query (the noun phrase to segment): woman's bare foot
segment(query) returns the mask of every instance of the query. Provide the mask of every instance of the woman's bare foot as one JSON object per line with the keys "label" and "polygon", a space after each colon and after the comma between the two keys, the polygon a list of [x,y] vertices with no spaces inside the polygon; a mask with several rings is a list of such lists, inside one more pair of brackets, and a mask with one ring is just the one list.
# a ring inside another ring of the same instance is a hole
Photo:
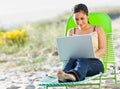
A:
{"label": "woman's bare foot", "polygon": [[61,70],[60,69],[57,73],[58,80],[62,82],[65,82],[64,75],[63,77],[64,72]]}
{"label": "woman's bare foot", "polygon": [[67,81],[68,80],[76,81],[76,76],[75,78],[74,74],[69,73],[69,74],[66,73],[63,75]]}
{"label": "woman's bare foot", "polygon": [[68,73],[70,74],[63,72],[65,71],[59,70],[57,74],[58,80],[62,82],[66,82],[66,80],[69,80],[76,81],[76,77],[72,74]]}

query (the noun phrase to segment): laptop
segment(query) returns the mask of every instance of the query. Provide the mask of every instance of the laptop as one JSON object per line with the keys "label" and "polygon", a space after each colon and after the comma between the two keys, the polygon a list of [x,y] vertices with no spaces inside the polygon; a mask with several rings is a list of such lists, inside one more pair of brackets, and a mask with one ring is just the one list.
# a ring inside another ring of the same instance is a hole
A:
{"label": "laptop", "polygon": [[93,49],[92,35],[90,34],[85,34],[83,35],[79,35],[62,37],[59,37],[55,40],[57,40],[57,44],[58,54],[60,58],[60,60],[64,61],[65,60],[69,60],[71,58],[95,58],[94,47]]}

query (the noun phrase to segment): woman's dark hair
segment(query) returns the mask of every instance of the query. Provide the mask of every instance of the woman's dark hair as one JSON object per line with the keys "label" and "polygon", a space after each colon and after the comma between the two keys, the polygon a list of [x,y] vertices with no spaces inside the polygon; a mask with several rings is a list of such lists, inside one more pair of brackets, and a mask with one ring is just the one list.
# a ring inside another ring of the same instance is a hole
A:
{"label": "woman's dark hair", "polygon": [[78,4],[76,5],[75,5],[73,9],[73,13],[76,13],[82,11],[87,15],[88,15],[88,9],[86,5],[84,4]]}

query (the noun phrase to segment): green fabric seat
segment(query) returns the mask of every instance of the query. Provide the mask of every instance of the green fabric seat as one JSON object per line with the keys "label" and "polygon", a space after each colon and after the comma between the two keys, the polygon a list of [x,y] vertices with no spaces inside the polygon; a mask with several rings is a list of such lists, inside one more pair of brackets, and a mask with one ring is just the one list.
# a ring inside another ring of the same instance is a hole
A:
{"label": "green fabric seat", "polygon": [[[101,82],[104,78],[104,80],[111,79],[115,80],[115,84],[117,84],[116,70],[115,67],[113,72],[114,74],[113,76],[109,78],[108,76],[108,78],[104,77],[105,78],[101,77],[105,74],[107,74],[107,69],[109,64],[111,64],[115,66],[115,55],[113,45],[113,41],[112,26],[110,17],[106,13],[98,12],[93,12],[91,13],[90,13],[88,17],[89,21],[90,24],[93,25],[104,27],[103,28],[106,34],[107,44],[107,50],[106,54],[102,57],[104,65],[105,73],[103,74],[101,73],[97,75],[89,77],[86,77],[86,79],[82,81],[76,82],[75,82],[59,83],[57,79],[57,77],[53,77],[47,76],[40,81],[39,86],[45,86],[46,88],[47,89],[49,88],[47,87],[54,87],[63,86],[67,89],[68,89],[68,86],[76,86],[91,85],[98,85],[99,89],[101,89],[101,86],[102,82]],[[68,36],[68,31],[71,29],[76,27],[77,26],[74,20],[73,16],[70,16],[68,20],[66,25],[65,36]],[[97,79],[100,81],[96,82],[91,82],[89,81],[94,80]]]}

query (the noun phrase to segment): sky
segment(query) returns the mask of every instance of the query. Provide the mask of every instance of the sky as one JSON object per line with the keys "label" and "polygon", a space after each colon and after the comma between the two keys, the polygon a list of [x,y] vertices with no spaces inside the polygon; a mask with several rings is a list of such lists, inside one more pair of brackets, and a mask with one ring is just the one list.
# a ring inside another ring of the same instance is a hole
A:
{"label": "sky", "polygon": [[66,11],[71,11],[72,8],[75,4],[82,3],[86,4],[88,7],[88,8],[92,8],[106,6],[120,6],[120,1],[116,0],[0,0],[0,26],[8,26],[15,25],[19,23],[34,21],[38,21],[39,20],[50,18],[55,16]]}

